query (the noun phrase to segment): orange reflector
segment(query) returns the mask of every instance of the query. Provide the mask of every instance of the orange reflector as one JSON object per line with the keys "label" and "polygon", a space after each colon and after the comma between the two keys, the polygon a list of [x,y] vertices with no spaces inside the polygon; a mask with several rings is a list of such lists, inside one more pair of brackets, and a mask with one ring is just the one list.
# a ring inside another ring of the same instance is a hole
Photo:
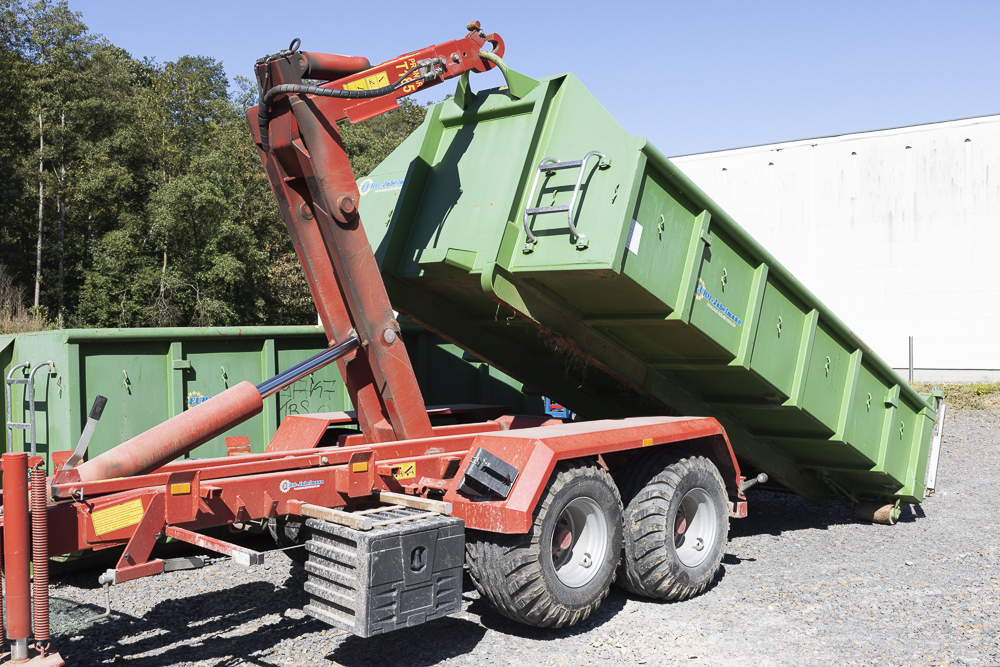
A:
{"label": "orange reflector", "polygon": [[368,462],[357,462],[352,465],[352,471],[355,473],[363,473],[368,471]]}
{"label": "orange reflector", "polygon": [[191,483],[177,483],[170,485],[170,491],[171,495],[182,495],[191,493]]}
{"label": "orange reflector", "polygon": [[644,438],[642,442],[642,446],[645,447],[652,446],[653,444],[653,439],[651,438]]}

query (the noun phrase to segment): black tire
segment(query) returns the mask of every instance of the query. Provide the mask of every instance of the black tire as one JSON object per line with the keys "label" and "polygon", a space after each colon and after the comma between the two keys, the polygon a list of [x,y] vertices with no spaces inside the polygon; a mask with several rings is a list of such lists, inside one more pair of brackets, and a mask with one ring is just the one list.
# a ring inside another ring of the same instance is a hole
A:
{"label": "black tire", "polygon": [[[571,626],[587,618],[607,595],[620,559],[622,534],[622,505],[617,486],[606,471],[591,462],[567,461],[558,464],[537,505],[531,530],[525,535],[509,535],[467,530],[466,558],[471,578],[481,596],[505,617],[534,627],[559,628]],[[579,547],[590,543],[597,554],[603,549],[603,556],[591,556]],[[557,551],[553,540],[558,534],[569,546]],[[583,525],[578,519],[588,516],[592,518]]]}
{"label": "black tire", "polygon": [[283,552],[293,561],[300,564],[305,564],[308,554],[304,546],[310,537],[310,531],[299,518],[290,515],[283,517],[272,517],[268,519],[268,530],[273,540],[279,549],[288,549]]}
{"label": "black tire", "polygon": [[619,481],[625,505],[623,553],[617,579],[619,585],[636,594],[660,600],[683,600],[702,593],[713,579],[719,569],[728,534],[729,522],[729,506],[724,483],[716,466],[708,458],[670,450],[657,455],[638,459]]}

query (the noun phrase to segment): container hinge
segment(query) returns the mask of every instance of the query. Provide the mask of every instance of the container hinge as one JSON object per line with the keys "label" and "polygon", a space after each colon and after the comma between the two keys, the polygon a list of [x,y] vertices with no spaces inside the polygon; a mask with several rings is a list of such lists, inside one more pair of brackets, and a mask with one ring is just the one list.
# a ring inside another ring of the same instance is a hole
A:
{"label": "container hinge", "polygon": [[470,462],[458,490],[473,496],[484,497],[494,495],[506,500],[518,475],[518,469],[493,454],[480,447],[473,456]]}
{"label": "container hinge", "polygon": [[[601,157],[597,167],[602,170],[609,168],[611,164],[606,155],[597,151],[591,151],[581,160],[558,162],[556,158],[548,157],[541,161],[537,168],[523,217],[523,225],[526,236],[526,242],[522,250],[525,254],[531,253],[538,240],[529,227],[528,220],[529,216],[552,213],[567,212],[568,226],[574,238],[578,250],[584,250],[589,246],[589,240],[585,234],[578,232],[574,224],[574,209],[582,183],[587,164],[591,157],[596,156]],[[559,205],[534,207],[530,204],[534,201],[539,179],[542,174],[549,176],[555,172],[567,169],[578,169],[579,171],[569,205]]]}

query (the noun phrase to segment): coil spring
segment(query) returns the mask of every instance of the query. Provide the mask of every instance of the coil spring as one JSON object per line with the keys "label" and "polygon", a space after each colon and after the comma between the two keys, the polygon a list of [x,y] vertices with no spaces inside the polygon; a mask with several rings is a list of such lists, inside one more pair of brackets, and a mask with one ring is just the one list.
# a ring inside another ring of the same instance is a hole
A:
{"label": "coil spring", "polygon": [[36,646],[47,644],[50,638],[49,613],[48,531],[46,505],[46,476],[44,470],[40,465],[30,470],[32,544],[34,617],[34,638]]}

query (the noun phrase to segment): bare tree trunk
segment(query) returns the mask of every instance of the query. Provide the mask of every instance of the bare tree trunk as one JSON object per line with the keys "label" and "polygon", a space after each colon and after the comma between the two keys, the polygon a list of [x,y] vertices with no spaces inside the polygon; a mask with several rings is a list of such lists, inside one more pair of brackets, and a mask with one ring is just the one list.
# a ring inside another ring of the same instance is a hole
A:
{"label": "bare tree trunk", "polygon": [[163,250],[163,260],[161,272],[160,295],[160,299],[162,302],[164,298],[165,286],[165,274],[167,266],[168,259],[167,250],[167,245],[168,244],[164,243]]}
{"label": "bare tree trunk", "polygon": [[40,304],[40,291],[42,256],[43,221],[44,209],[44,172],[43,153],[44,147],[43,124],[42,109],[40,104],[38,116],[39,124],[39,194],[38,217],[38,227],[36,261],[35,289],[34,294],[34,307],[37,309]]}
{"label": "bare tree trunk", "polygon": [[63,314],[65,301],[64,294],[64,263],[65,241],[65,221],[66,215],[65,192],[66,174],[65,151],[65,107],[61,110],[60,163],[60,186],[58,196],[59,226],[59,259],[58,266],[59,298],[57,314],[57,319],[61,328],[63,324]]}

